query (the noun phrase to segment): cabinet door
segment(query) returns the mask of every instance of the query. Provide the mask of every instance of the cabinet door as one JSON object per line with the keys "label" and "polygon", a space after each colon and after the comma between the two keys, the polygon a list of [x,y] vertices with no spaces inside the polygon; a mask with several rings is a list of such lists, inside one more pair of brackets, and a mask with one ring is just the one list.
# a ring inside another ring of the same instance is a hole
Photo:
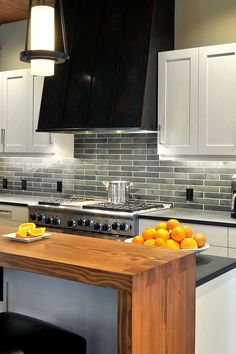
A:
{"label": "cabinet door", "polygon": [[200,48],[199,51],[199,153],[204,154],[231,155],[236,153],[236,98],[236,44],[228,44],[224,45],[220,45]]}
{"label": "cabinet door", "polygon": [[167,155],[178,154],[196,154],[198,149],[198,87],[198,47],[192,49],[180,50],[165,52],[159,54],[159,64],[158,75],[159,79],[158,86],[158,106],[159,138],[158,153]]}
{"label": "cabinet door", "polygon": [[26,69],[24,70],[19,70],[3,72],[3,118],[4,140],[4,152],[26,152],[28,144],[28,115],[27,92],[27,76],[28,70]]}
{"label": "cabinet door", "polygon": [[3,145],[4,147],[3,142],[4,144],[3,137],[3,132],[4,132],[2,128],[3,128],[3,114],[2,97],[2,93],[3,89],[2,84],[2,73],[0,73],[0,134],[1,132],[0,137],[0,152],[3,152]]}
{"label": "cabinet door", "polygon": [[28,147],[28,151],[34,153],[53,153],[53,144],[52,137],[51,133],[41,133],[43,132],[37,133],[36,130],[38,125],[38,121],[41,103],[44,81],[44,77],[36,76],[32,76],[29,71],[28,76],[28,101],[29,123],[29,128],[28,132],[29,132],[28,140],[29,144]]}

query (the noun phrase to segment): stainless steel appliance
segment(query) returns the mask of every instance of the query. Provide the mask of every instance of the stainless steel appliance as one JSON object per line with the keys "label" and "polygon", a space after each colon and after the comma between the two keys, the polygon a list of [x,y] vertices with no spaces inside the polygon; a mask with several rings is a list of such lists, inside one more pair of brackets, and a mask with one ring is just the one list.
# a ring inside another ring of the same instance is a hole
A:
{"label": "stainless steel appliance", "polygon": [[[74,204],[70,205],[70,201],[65,202],[57,200],[53,206],[54,201],[50,200],[50,201],[38,202],[41,204],[29,206],[30,221],[32,221],[39,226],[46,226],[48,230],[52,230],[67,233],[79,234],[79,235],[121,240],[135,236],[138,232],[138,214],[167,208],[171,206],[170,204],[155,203],[132,201],[122,204],[114,204],[105,202],[93,201],[79,201],[79,206]],[[43,205],[42,203],[48,203]]]}
{"label": "stainless steel appliance", "polygon": [[129,189],[133,186],[133,183],[132,182],[124,181],[103,181],[104,186],[105,185],[107,192],[107,202],[110,203],[115,204],[119,204],[126,203],[128,199],[128,193]]}
{"label": "stainless steel appliance", "polygon": [[236,175],[233,175],[232,177],[231,186],[232,194],[231,211],[231,216],[232,218],[236,218]]}

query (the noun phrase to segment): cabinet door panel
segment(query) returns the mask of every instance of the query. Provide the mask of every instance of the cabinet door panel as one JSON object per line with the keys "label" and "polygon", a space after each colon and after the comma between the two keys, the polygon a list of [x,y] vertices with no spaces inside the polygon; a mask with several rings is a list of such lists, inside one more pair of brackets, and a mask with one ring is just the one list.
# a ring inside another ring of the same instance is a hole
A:
{"label": "cabinet door panel", "polygon": [[202,253],[205,255],[210,255],[224,257],[228,257],[228,248],[226,247],[222,247],[212,246]]}
{"label": "cabinet door panel", "polygon": [[235,118],[236,114],[236,44],[228,44],[224,45],[199,48],[199,154],[209,154],[230,155],[236,153],[236,122]]}
{"label": "cabinet door panel", "polygon": [[3,73],[3,126],[5,130],[4,152],[26,152],[28,144],[28,120],[27,85],[28,84],[27,80],[28,70],[26,69],[24,70],[9,71]]}
{"label": "cabinet door panel", "polygon": [[0,152],[3,152],[3,137],[2,133],[3,123],[3,103],[2,105],[3,101],[3,86],[2,73],[0,73]]}
{"label": "cabinet door panel", "polygon": [[235,248],[236,250],[236,228],[233,228],[229,227],[229,248]]}
{"label": "cabinet door panel", "polygon": [[226,247],[227,249],[228,243],[228,232],[227,227],[217,226],[211,225],[184,223],[184,225],[189,225],[192,229],[194,234],[199,233],[204,233],[207,238],[207,243],[211,245],[211,246]]}
{"label": "cabinet door panel", "polygon": [[197,137],[198,131],[198,48],[181,50],[169,52],[159,53],[159,66],[158,75],[159,79],[158,94],[158,120],[160,128],[158,154],[196,154],[198,147],[197,145],[198,141]]}
{"label": "cabinet door panel", "polygon": [[234,248],[229,248],[228,256],[231,258],[236,258],[236,249]]}
{"label": "cabinet door panel", "polygon": [[37,76],[32,76],[29,72],[28,79],[29,77],[28,85],[29,89],[28,94],[28,99],[29,121],[29,144],[28,148],[29,152],[40,153],[53,153],[53,145],[52,143],[51,134],[49,133],[36,132],[37,127],[38,125],[38,121],[42,95],[44,82],[44,78]]}

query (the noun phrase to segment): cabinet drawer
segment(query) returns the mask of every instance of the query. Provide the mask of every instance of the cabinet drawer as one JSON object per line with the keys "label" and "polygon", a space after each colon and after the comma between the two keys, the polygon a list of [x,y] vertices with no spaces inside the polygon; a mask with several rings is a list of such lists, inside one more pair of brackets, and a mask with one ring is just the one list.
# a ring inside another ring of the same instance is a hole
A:
{"label": "cabinet drawer", "polygon": [[12,221],[27,222],[29,218],[28,213],[28,208],[24,207],[17,206],[7,205],[0,204],[0,222],[4,220],[5,221]]}
{"label": "cabinet drawer", "polygon": [[236,248],[236,228],[229,227],[229,247]]}
{"label": "cabinet drawer", "polygon": [[[211,246],[211,247],[206,250],[203,254],[206,255],[211,255],[224,257],[228,257],[228,248],[224,247]],[[236,251],[235,253],[235,259],[236,257]]]}
{"label": "cabinet drawer", "polygon": [[232,258],[236,258],[236,249],[234,248],[229,248],[228,253],[228,257]]}
{"label": "cabinet drawer", "polygon": [[189,225],[192,229],[194,234],[199,233],[204,233],[207,238],[207,243],[211,245],[211,246],[226,247],[228,246],[227,238],[227,227],[215,226],[209,225],[184,223],[184,225]]}

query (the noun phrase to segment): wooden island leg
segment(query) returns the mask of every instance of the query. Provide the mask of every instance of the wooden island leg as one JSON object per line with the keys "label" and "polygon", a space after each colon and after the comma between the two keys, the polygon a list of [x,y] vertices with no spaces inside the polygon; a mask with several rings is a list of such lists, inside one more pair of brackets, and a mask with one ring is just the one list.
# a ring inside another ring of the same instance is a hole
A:
{"label": "wooden island leg", "polygon": [[148,271],[139,274],[133,278],[132,293],[125,291],[119,291],[118,304],[118,354],[194,354],[195,334],[195,269],[196,257],[194,253],[188,257],[181,258]]}

